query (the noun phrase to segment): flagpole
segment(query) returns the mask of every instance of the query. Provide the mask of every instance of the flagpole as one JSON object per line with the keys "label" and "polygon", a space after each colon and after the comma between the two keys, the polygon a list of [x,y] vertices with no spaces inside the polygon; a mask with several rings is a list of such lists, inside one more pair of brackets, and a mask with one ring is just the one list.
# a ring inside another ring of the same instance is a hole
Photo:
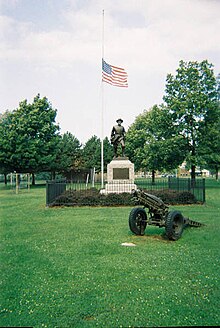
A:
{"label": "flagpole", "polygon": [[[101,104],[101,188],[104,188],[104,149],[103,145],[104,131],[104,83],[102,80],[102,86],[101,95],[102,93],[101,99],[102,97]],[[104,11],[103,9],[102,16],[102,61],[104,58]]]}

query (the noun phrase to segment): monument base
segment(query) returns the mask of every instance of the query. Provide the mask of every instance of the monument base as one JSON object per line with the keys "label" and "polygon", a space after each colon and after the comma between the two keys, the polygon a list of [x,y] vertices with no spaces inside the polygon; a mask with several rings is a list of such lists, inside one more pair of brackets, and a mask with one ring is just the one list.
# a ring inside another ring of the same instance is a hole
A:
{"label": "monument base", "polygon": [[123,192],[130,193],[134,188],[136,191],[137,187],[134,183],[134,164],[126,157],[117,157],[119,158],[114,158],[107,166],[107,185],[106,183],[105,188],[100,191],[102,194],[115,193],[125,193]]}
{"label": "monument base", "polygon": [[99,192],[103,194],[116,193],[131,193],[132,191],[137,189],[137,186],[135,184],[127,183],[123,183],[119,182],[121,183],[108,183],[105,185],[105,189],[103,189]]}

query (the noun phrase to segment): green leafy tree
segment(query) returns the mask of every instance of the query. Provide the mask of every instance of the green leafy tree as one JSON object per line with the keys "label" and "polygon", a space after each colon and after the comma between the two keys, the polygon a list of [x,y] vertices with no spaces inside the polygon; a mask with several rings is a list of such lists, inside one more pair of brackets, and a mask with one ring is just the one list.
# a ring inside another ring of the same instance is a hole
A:
{"label": "green leafy tree", "polygon": [[59,126],[55,124],[56,112],[48,101],[46,97],[40,99],[40,95],[37,95],[34,99],[32,104],[28,104],[26,99],[19,104],[19,108],[11,112],[8,112],[1,117],[0,140],[1,144],[0,157],[0,166],[11,172],[15,171],[19,173],[24,172],[36,173],[36,172],[49,170],[56,157],[57,146],[59,139],[58,134]]}
{"label": "green leafy tree", "polygon": [[186,146],[187,152],[187,160],[191,167],[191,178],[195,180],[195,168],[199,161],[200,156],[199,154],[202,143],[204,148],[204,139],[202,135],[207,132],[208,133],[209,126],[206,122],[210,113],[216,110],[217,96],[216,80],[213,72],[212,65],[206,59],[200,63],[196,62],[188,62],[180,61],[179,67],[175,76],[167,74],[166,87],[164,99],[169,109],[172,119],[173,124],[177,127],[177,132],[179,136],[183,136],[187,142]]}
{"label": "green leafy tree", "polygon": [[60,173],[64,173],[68,172],[72,169],[74,169],[78,168],[82,166],[82,153],[80,141],[73,135],[69,132],[67,132],[60,136],[59,141],[57,145],[57,149],[56,158],[51,167],[53,168],[53,172],[57,171]]}
{"label": "green leafy tree", "polygon": [[[94,168],[95,166],[96,171],[99,172],[101,171],[101,141],[97,136],[93,136],[86,142],[83,148],[83,157],[84,167],[87,168]],[[110,145],[109,141],[107,137],[103,140],[104,168],[106,169],[107,164],[110,162],[113,156],[113,152],[111,144]]]}
{"label": "green leafy tree", "polygon": [[202,157],[202,165],[215,172],[216,180],[218,180],[218,175],[220,164],[220,122],[219,118],[220,116],[220,112],[219,110],[219,115],[216,122],[213,122],[209,128],[209,132],[205,134],[205,140],[203,140],[203,142],[202,146],[204,145],[201,150],[200,153]]}
{"label": "green leafy tree", "polygon": [[83,166],[88,169],[93,168],[95,167],[98,172],[100,169],[101,148],[101,143],[100,139],[96,136],[92,136],[85,144],[83,148]]}
{"label": "green leafy tree", "polygon": [[135,164],[136,170],[143,169],[152,171],[152,178],[154,183],[155,170],[171,170],[175,168],[180,164],[181,164],[185,156],[185,138],[176,134],[176,127],[172,123],[171,117],[169,112],[165,106],[159,106],[155,105],[150,111],[144,111],[144,113],[139,115],[129,129],[126,138],[126,151],[129,157]]}
{"label": "green leafy tree", "polygon": [[6,156],[6,152],[7,144],[8,140],[5,137],[5,131],[8,127],[9,122],[10,120],[9,115],[10,115],[9,111],[7,111],[3,114],[0,114],[0,173],[3,174],[4,174],[4,181],[6,185],[7,183],[7,174],[11,172],[11,167],[8,162]]}
{"label": "green leafy tree", "polygon": [[108,165],[111,161],[113,157],[113,148],[109,141],[107,137],[105,139],[104,137],[103,144],[104,166],[105,172],[107,169],[107,163]]}
{"label": "green leafy tree", "polygon": [[201,159],[201,165],[215,172],[216,178],[218,180],[218,173],[220,165],[220,73],[217,77],[217,83],[218,101],[217,105],[214,109],[207,112],[206,118],[204,122],[204,126],[203,130],[202,134],[200,151],[199,151]]}

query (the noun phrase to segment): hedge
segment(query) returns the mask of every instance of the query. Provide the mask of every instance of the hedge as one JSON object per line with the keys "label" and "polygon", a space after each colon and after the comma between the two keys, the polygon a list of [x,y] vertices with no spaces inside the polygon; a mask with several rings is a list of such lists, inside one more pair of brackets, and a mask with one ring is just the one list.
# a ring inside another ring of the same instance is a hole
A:
{"label": "hedge", "polygon": [[[90,188],[92,189],[76,191],[74,190],[69,190],[65,191],[62,195],[58,196],[54,202],[53,202],[52,206],[113,206],[133,206],[134,204],[132,194],[128,193],[119,193],[121,194],[111,193],[106,195],[100,193],[96,188]],[[165,203],[169,205],[182,204],[192,204],[197,203],[195,196],[191,193],[187,191],[180,192],[173,190],[166,189],[168,190],[155,190],[153,191],[143,190],[158,197],[162,199]]]}

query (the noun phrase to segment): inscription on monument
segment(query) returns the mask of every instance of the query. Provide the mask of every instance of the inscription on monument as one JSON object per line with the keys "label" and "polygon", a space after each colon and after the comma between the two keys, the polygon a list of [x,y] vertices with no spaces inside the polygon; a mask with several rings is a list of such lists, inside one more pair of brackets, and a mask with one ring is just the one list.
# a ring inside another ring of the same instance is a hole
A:
{"label": "inscription on monument", "polygon": [[129,168],[113,168],[113,179],[117,179],[117,180],[121,179],[125,180],[123,179],[129,179]]}

